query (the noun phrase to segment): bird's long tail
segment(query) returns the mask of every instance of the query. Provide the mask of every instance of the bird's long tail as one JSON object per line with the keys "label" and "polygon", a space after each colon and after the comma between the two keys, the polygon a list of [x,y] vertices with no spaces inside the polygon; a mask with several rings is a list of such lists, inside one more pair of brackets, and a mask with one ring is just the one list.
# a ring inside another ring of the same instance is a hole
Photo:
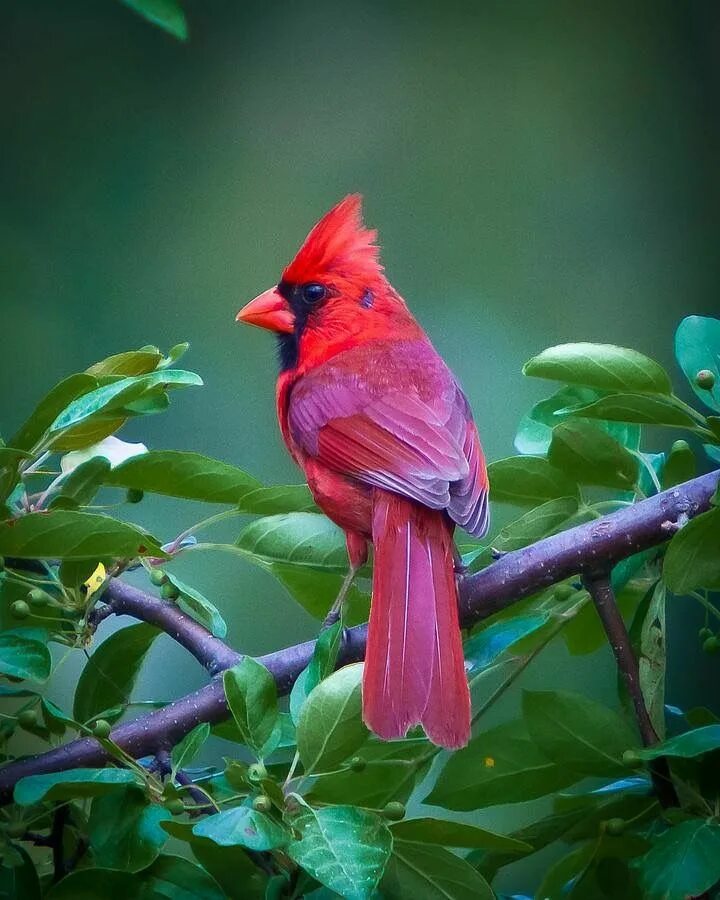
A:
{"label": "bird's long tail", "polygon": [[453,556],[452,526],[442,511],[431,510],[414,502],[376,489],[373,514],[374,569],[371,610],[363,682],[363,715],[368,727],[384,739],[403,737],[411,726],[422,724],[431,742],[447,748],[460,748],[468,742],[470,734],[470,699],[459,627]]}

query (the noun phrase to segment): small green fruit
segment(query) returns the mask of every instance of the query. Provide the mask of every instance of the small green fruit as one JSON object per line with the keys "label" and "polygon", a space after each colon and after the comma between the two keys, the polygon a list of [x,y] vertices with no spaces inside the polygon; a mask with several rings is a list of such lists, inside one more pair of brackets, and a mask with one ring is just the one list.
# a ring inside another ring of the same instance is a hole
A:
{"label": "small green fruit", "polygon": [[27,602],[23,600],[17,600],[11,604],[11,611],[13,616],[18,619],[26,619],[30,614],[30,608]]}
{"label": "small green fruit", "polygon": [[248,766],[247,773],[247,777],[250,782],[257,783],[261,782],[265,778],[267,777],[267,771],[265,767],[262,763],[255,763]]}
{"label": "small green fruit", "polygon": [[564,583],[554,586],[554,594],[556,601],[563,602],[567,600],[577,592],[570,584]]}
{"label": "small green fruit", "polygon": [[622,761],[624,765],[630,768],[635,768],[643,763],[636,750],[629,749],[624,752],[622,757]]}
{"label": "small green fruit", "polygon": [[395,801],[391,801],[385,805],[382,811],[382,816],[391,821],[399,821],[405,817],[406,809],[402,803]]}
{"label": "small green fruit", "polygon": [[165,801],[164,806],[173,816],[178,816],[184,813],[185,807],[183,802],[178,796]]}
{"label": "small green fruit", "polygon": [[720,641],[717,637],[713,635],[705,639],[703,643],[702,648],[705,653],[712,654],[716,653],[720,648]]}
{"label": "small green fruit", "polygon": [[17,718],[18,724],[25,729],[32,729],[38,726],[38,717],[36,711],[33,709],[27,709],[20,711]]}
{"label": "small green fruit", "polygon": [[94,723],[93,732],[94,736],[101,739],[105,739],[109,737],[111,730],[111,725],[106,719],[99,719]]}
{"label": "small green fruit", "polygon": [[252,803],[254,811],[255,810],[262,813],[267,813],[271,811],[272,807],[272,803],[270,799],[267,795],[262,794],[255,797]]}
{"label": "small green fruit", "polygon": [[670,452],[671,454],[683,452],[684,453],[689,451],[692,452],[691,448],[687,441],[680,439],[673,442]]}
{"label": "small green fruit", "polygon": [[144,496],[143,490],[130,488],[126,493],[126,500],[128,503],[135,504],[141,502]]}
{"label": "small green fruit", "polygon": [[701,641],[705,641],[706,639],[714,636],[713,632],[709,627],[704,627],[699,629],[698,635]]}
{"label": "small green fruit", "polygon": [[350,769],[354,772],[362,772],[367,767],[367,763],[364,757],[360,756],[356,756],[351,759],[350,764]]}
{"label": "small green fruit", "polygon": [[160,587],[167,582],[167,576],[163,569],[155,568],[150,571],[150,580],[153,585]]}
{"label": "small green fruit", "polygon": [[695,382],[698,387],[705,390],[712,390],[715,384],[715,374],[710,370],[705,369],[698,371],[695,377]]}
{"label": "small green fruit", "polygon": [[179,590],[171,583],[168,581],[163,583],[161,587],[161,597],[168,600],[173,600],[177,599],[180,595]]}
{"label": "small green fruit", "polygon": [[611,818],[604,823],[605,827],[605,831],[608,835],[615,836],[619,836],[625,831],[626,823],[624,819],[618,817],[616,818]]}
{"label": "small green fruit", "polygon": [[28,600],[31,605],[37,607],[44,607],[53,600],[47,592],[39,588],[33,588],[28,594]]}

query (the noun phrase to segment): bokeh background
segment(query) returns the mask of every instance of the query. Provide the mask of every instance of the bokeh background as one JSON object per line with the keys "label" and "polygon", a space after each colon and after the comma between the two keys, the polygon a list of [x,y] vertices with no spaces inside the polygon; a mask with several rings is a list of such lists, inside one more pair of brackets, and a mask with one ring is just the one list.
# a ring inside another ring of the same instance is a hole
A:
{"label": "bokeh background", "polygon": [[[681,381],[671,353],[674,328],[684,314],[718,314],[720,15],[714,2],[643,0],[630,4],[482,0],[473,3],[303,0],[291,3],[186,0],[191,39],[182,44],[111,0],[1,0],[0,33],[0,303],[2,328],[0,432],[7,437],[51,384],[111,353],[153,342],[164,348],[184,339],[193,345],[183,364],[201,373],[207,386],[175,394],[169,414],[129,423],[122,436],[158,448],[192,449],[236,463],[268,483],[299,480],[280,442],[274,416],[274,347],[268,335],[233,324],[238,306],[275,281],[315,219],[349,190],[365,194],[367,223],[379,228],[387,271],[461,380],[473,404],[489,459],[510,455],[517,420],[549,387],[522,379],[521,363],[545,346],[571,340],[609,341],[635,347],[659,359]],[[317,626],[271,578],[231,556],[198,554],[183,564],[182,576],[214,598],[230,623],[229,642],[242,651],[259,654],[314,635]],[[669,701],[691,706],[712,668],[696,651],[697,611],[673,609]],[[571,660],[560,651],[530,671],[525,681],[549,687],[577,686],[612,700],[615,685],[608,654]],[[169,699],[204,682],[200,668],[167,639],[150,659],[138,693]],[[131,510],[131,516],[167,540],[207,511],[195,505],[154,498]],[[52,687],[59,700],[66,699],[83,661],[69,658]],[[499,828],[518,821],[518,809],[482,815]],[[517,707],[517,691],[503,714]]]}

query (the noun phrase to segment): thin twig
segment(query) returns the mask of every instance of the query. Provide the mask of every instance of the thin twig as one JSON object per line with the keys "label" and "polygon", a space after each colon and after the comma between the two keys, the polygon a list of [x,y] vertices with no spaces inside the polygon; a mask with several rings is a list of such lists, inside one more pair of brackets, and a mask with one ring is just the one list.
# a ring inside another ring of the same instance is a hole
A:
{"label": "thin twig", "polygon": [[[593,601],[606,633],[620,672],[632,702],[639,731],[644,746],[651,746],[657,743],[659,739],[651,720],[644,699],[640,682],[639,665],[625,623],[619,610],[611,583],[609,569],[595,574],[584,574],[583,582]],[[666,758],[659,758],[651,763],[650,771],[655,791],[663,808],[680,805],[672,780]]]}
{"label": "thin twig", "polygon": [[53,870],[53,883],[60,881],[69,871],[64,859],[64,831],[69,819],[69,807],[65,805],[56,808],[54,813],[50,835],[50,844],[52,848]]}

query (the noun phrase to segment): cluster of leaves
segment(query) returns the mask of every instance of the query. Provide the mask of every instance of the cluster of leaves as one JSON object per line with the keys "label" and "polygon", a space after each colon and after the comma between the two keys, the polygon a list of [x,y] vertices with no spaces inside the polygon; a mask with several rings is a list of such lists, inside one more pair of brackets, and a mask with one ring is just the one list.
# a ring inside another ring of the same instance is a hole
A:
{"label": "cluster of leaves", "polygon": [[[604,648],[604,634],[585,589],[571,578],[481,623],[466,638],[465,651],[474,704],[474,735],[467,749],[442,754],[420,732],[386,743],[369,734],[361,718],[361,665],[336,668],[343,623],[322,631],[312,658],[285,702],[266,668],[248,657],[222,677],[232,721],[216,726],[200,724],[174,747],[160,747],[153,758],[134,760],[113,741],[112,728],[131,708],[135,678],[159,631],[145,622],[121,628],[93,649],[77,685],[71,714],[50,701],[41,686],[51,676],[50,642],[81,652],[91,644],[109,580],[131,569],[220,639],[227,633],[221,610],[172,571],[175,559],[205,551],[231,552],[271,573],[308,611],[322,621],[347,568],[343,534],[317,511],[305,486],[267,487],[236,467],[192,452],[148,449],[113,437],[128,418],[164,411],[169,389],[200,384],[198,376],[175,367],[185,345],[164,356],[154,346],[113,356],[55,386],[0,452],[0,690],[13,711],[0,717],[3,759],[12,761],[29,737],[53,746],[73,734],[95,736],[114,764],[25,777],[15,786],[14,803],[0,811],[0,891],[14,897],[173,896],[265,898],[492,898],[496,872],[550,845],[570,845],[544,878],[539,897],[682,897],[700,894],[720,879],[719,783],[720,723],[708,710],[680,711],[665,704],[665,607],[671,592],[692,598],[706,609],[705,649],[716,648],[717,613],[708,592],[720,586],[719,505],[676,530],[666,549],[632,556],[613,570],[613,583],[640,660],[642,690],[661,744],[642,750],[621,682],[618,713],[577,694],[543,691],[524,693],[521,719],[484,731],[482,717],[556,636],[576,655]],[[576,344],[550,348],[526,364],[526,374],[564,383],[525,417],[515,438],[518,455],[490,465],[492,499],[523,511],[486,541],[460,541],[464,562],[474,571],[489,565],[497,553],[521,548],[575,524],[597,518],[693,476],[698,465],[720,461],[720,321],[690,317],[677,330],[677,358],[694,391],[711,412],[705,416],[672,394],[669,377],[657,363],[633,351],[604,345]],[[123,519],[124,504],[142,501],[145,492],[219,504],[227,508],[164,540]],[[508,836],[456,820],[455,813],[552,796],[554,812]],[[661,810],[648,773],[660,755],[668,758],[680,807]],[[642,431],[649,424],[687,430],[666,454],[643,450]],[[220,765],[193,767],[194,760],[213,735],[232,741],[237,749]],[[232,516],[249,516],[233,542],[199,541],[195,535]],[[369,603],[366,571],[350,597],[349,620],[363,621]]]}

